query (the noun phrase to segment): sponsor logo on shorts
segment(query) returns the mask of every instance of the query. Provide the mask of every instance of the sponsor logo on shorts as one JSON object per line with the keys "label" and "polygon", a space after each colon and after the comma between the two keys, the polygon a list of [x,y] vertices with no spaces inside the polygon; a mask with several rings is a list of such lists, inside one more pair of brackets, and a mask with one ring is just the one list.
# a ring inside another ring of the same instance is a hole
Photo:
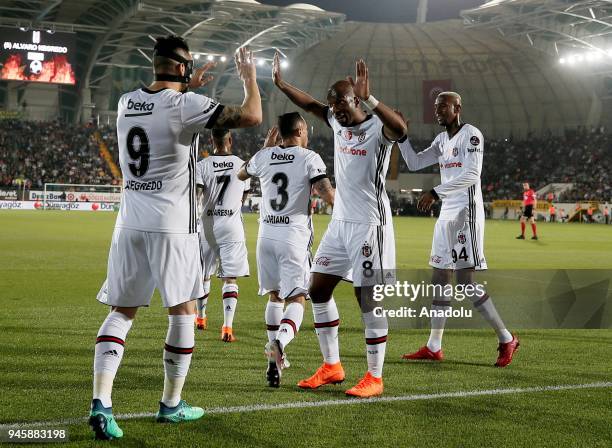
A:
{"label": "sponsor logo on shorts", "polygon": [[331,259],[328,257],[322,256],[315,259],[314,262],[316,265],[325,266],[329,266]]}
{"label": "sponsor logo on shorts", "polygon": [[457,236],[459,244],[465,244],[466,240],[466,237],[464,233],[463,232],[459,232],[458,237]]}
{"label": "sponsor logo on shorts", "polygon": [[474,146],[475,146],[479,145],[480,141],[478,137],[476,136],[472,136],[470,139],[470,143]]}
{"label": "sponsor logo on shorts", "polygon": [[432,263],[436,263],[437,264],[441,263],[442,259],[443,258],[437,255],[433,255],[430,260],[431,260]]}
{"label": "sponsor logo on shorts", "polygon": [[362,255],[367,258],[371,256],[372,254],[372,248],[366,241],[362,247]]}

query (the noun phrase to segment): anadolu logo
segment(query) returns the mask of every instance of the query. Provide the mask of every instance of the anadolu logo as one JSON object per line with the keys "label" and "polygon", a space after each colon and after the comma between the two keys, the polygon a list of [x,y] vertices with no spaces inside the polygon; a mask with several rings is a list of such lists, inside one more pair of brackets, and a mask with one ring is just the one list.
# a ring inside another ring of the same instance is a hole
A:
{"label": "anadolu logo", "polygon": [[213,160],[213,167],[216,168],[233,168],[233,162],[224,161],[222,162],[214,162]]}
{"label": "anadolu logo", "polygon": [[130,98],[128,101],[127,109],[129,110],[142,111],[153,111],[154,107],[154,103],[138,102],[133,102]]}
{"label": "anadolu logo", "polygon": [[278,154],[273,152],[271,156],[271,160],[291,161],[294,160],[295,156],[291,154]]}

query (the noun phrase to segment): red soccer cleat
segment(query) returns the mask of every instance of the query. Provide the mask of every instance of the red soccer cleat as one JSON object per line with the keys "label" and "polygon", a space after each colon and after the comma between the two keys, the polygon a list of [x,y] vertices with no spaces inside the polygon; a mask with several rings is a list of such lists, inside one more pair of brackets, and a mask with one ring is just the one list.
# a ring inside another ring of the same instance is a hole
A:
{"label": "red soccer cleat", "polygon": [[422,346],[419,350],[415,352],[402,355],[402,359],[417,360],[424,360],[441,361],[444,359],[444,355],[441,349],[437,352],[433,352],[426,346]]}
{"label": "red soccer cleat", "polygon": [[512,335],[513,337],[512,341],[505,343],[499,343],[498,349],[499,353],[497,360],[495,364],[496,367],[505,367],[511,363],[514,354],[518,349],[520,345],[519,339],[514,335]]}

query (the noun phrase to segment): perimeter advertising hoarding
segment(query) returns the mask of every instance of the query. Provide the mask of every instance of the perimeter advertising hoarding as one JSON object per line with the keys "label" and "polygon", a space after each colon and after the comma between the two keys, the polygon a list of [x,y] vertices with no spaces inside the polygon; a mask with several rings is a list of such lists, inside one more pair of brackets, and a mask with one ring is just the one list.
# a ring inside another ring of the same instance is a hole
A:
{"label": "perimeter advertising hoarding", "polygon": [[76,81],[74,67],[76,55],[75,40],[75,33],[57,32],[50,33],[46,31],[33,30],[23,31],[19,29],[7,28],[0,28],[0,79],[34,82],[52,83],[74,85]]}

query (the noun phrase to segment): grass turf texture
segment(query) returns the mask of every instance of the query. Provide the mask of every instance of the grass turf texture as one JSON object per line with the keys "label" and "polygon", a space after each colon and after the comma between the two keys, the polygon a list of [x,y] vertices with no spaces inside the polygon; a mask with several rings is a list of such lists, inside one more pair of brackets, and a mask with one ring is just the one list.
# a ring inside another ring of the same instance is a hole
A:
{"label": "grass turf texture", "polygon": [[[107,254],[115,217],[113,213],[92,213],[1,211],[0,218],[2,256],[0,260],[0,378],[0,423],[69,419],[87,415],[90,398],[94,339],[108,309],[94,300],[105,275]],[[181,426],[158,425],[150,418],[118,422],[125,432],[121,446],[268,446],[438,446],[609,446],[612,440],[612,388],[604,388],[402,402],[367,403],[350,406],[218,414]],[[265,387],[263,347],[266,340],[263,318],[265,299],[258,297],[255,262],[256,215],[245,215],[252,276],[240,282],[240,297],[234,326],[238,342],[226,345],[219,340],[222,315],[219,283],[215,280],[208,309],[209,329],[196,334],[196,349],[183,398],[204,408],[343,399],[343,391],[354,384],[366,371],[362,326],[350,286],[344,283],[335,294],[341,314],[340,347],[347,378],[343,385],[325,387],[316,391],[300,391],[295,385],[298,380],[311,374],[321,362],[309,305],[301,331],[288,349],[292,367],[286,371],[279,391]],[[521,330],[522,345],[513,364],[507,369],[494,369],[496,339],[491,330],[447,330],[443,344],[448,360],[440,364],[402,362],[400,355],[425,343],[427,330],[395,330],[390,333],[385,368],[385,396],[588,383],[612,380],[612,333],[608,330]],[[518,222],[488,221],[485,251],[490,268],[512,269],[525,268],[612,268],[612,228],[599,225],[538,224],[541,241],[516,241]],[[126,341],[126,352],[115,383],[113,401],[115,414],[155,412],[162,391],[163,371],[161,356],[167,321],[156,294],[150,308],[141,310]],[[427,268],[434,220],[423,218],[400,218],[395,220],[398,268]],[[70,426],[71,446],[90,446],[92,437],[85,423]],[[317,243],[326,227],[328,217],[314,217]]]}

